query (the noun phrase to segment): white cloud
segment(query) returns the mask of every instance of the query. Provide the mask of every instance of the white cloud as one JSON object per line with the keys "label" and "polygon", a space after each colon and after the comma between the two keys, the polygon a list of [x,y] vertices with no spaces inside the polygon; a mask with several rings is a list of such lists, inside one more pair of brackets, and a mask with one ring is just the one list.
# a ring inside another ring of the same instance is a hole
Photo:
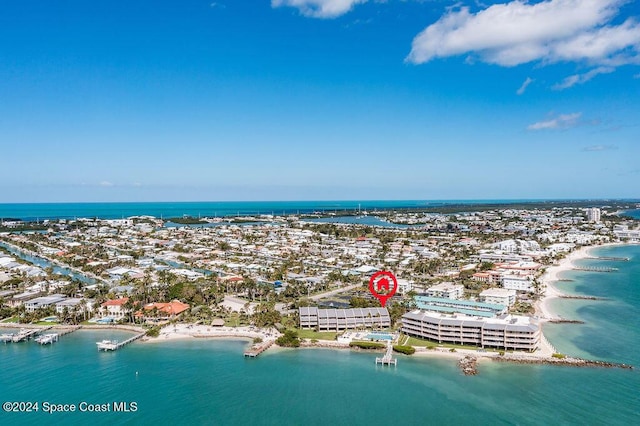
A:
{"label": "white cloud", "polygon": [[582,74],[577,74],[566,77],[563,81],[553,86],[553,90],[563,90],[571,87],[577,84],[583,84],[587,82],[596,76],[600,74],[605,74],[614,72],[616,68],[608,67],[599,67]]}
{"label": "white cloud", "polygon": [[574,127],[579,124],[579,119],[582,114],[580,113],[573,113],[569,114],[562,114],[550,119],[542,121],[537,122],[527,126],[527,130],[535,130],[533,131],[541,130],[564,129]]}
{"label": "white cloud", "polygon": [[357,4],[365,3],[368,0],[272,0],[271,3],[272,7],[280,7],[284,6],[295,7],[305,16],[319,18],[334,18],[342,15],[348,12]]}
{"label": "white cloud", "polygon": [[104,187],[111,187],[115,185],[111,182],[107,181],[101,181],[99,184],[99,186]]}
{"label": "white cloud", "polygon": [[521,95],[524,94],[527,88],[534,80],[529,77],[526,78],[526,79],[517,91],[517,95]]}
{"label": "white cloud", "polygon": [[406,60],[418,64],[438,58],[467,54],[476,55],[481,61],[508,67],[536,61],[545,64],[555,62],[580,62],[592,66],[615,66],[640,63],[640,24],[631,18],[616,27],[609,24],[627,0],[550,0],[532,4],[517,0],[504,4],[496,4],[474,14],[466,7],[447,13],[436,22],[430,25],[414,38],[411,51]]}
{"label": "white cloud", "polygon": [[593,146],[588,146],[584,148],[583,147],[583,151],[588,152],[595,152],[611,150],[617,150],[618,148],[617,146],[613,145],[591,145]]}

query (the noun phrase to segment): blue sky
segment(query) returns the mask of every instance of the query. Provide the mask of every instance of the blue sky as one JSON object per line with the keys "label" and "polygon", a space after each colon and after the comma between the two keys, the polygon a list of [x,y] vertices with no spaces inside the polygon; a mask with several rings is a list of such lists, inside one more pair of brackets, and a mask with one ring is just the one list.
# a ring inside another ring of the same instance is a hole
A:
{"label": "blue sky", "polygon": [[639,196],[640,162],[640,6],[630,0],[553,0],[541,2],[475,2],[391,0],[153,0],[90,2],[82,0],[12,0],[4,2],[0,21],[0,202],[363,199],[597,198]]}

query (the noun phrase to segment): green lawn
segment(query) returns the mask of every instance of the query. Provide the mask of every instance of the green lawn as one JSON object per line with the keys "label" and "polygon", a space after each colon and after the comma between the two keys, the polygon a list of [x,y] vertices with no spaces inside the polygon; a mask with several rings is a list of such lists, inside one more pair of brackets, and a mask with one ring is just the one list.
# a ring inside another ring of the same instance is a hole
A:
{"label": "green lawn", "polygon": [[299,338],[305,339],[326,340],[336,340],[337,332],[317,332],[312,329],[294,329],[297,333]]}
{"label": "green lawn", "polygon": [[433,342],[428,340],[420,339],[413,337],[409,337],[409,339],[403,344],[416,347],[425,347],[434,348],[439,345],[435,342]]}
{"label": "green lawn", "polygon": [[12,317],[2,320],[3,323],[18,323],[20,319],[18,318],[20,317]]}
{"label": "green lawn", "polygon": [[[416,347],[421,347],[434,348],[439,347],[448,348],[461,349],[476,350],[481,348],[476,346],[466,345],[453,344],[449,343],[439,343],[425,339],[421,339],[413,337],[409,337],[408,341],[404,344]],[[485,349],[488,351],[493,351],[495,350],[489,349]]]}
{"label": "green lawn", "polygon": [[249,321],[245,319],[243,320],[240,319],[240,315],[234,312],[225,318],[224,317],[225,325],[225,326],[229,327],[244,326],[250,325]]}

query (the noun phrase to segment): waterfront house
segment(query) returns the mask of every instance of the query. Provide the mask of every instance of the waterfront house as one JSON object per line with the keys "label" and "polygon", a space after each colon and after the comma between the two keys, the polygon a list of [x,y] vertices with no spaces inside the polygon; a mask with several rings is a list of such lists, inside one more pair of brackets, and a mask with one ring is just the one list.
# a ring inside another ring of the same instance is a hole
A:
{"label": "waterfront house", "polygon": [[139,311],[135,313],[135,317],[144,321],[151,322],[168,321],[174,319],[190,308],[190,305],[181,302],[177,300],[166,303],[150,303],[146,305]]}
{"label": "waterfront house", "polygon": [[125,297],[123,298],[109,300],[101,304],[101,307],[98,314],[101,318],[110,317],[116,320],[122,319],[131,312],[131,309],[127,309],[124,305],[128,302],[129,298]]}
{"label": "waterfront house", "polygon": [[39,309],[48,307],[56,304],[66,299],[66,296],[59,294],[53,294],[53,295],[38,297],[24,302],[26,312],[33,312]]}

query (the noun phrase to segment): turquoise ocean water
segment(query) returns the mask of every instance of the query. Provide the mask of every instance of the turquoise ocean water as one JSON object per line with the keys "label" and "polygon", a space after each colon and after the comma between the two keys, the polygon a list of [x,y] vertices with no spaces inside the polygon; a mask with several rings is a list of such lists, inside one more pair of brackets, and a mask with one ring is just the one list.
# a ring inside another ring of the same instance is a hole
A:
{"label": "turquoise ocean water", "polygon": [[353,210],[395,209],[429,207],[450,204],[484,204],[491,203],[504,204],[536,200],[360,200],[340,200],[336,201],[265,201],[243,202],[139,202],[103,203],[0,203],[0,218],[13,218],[25,220],[38,220],[58,218],[72,219],[77,217],[114,219],[138,215],[149,215],[159,217],[174,217],[186,215],[208,217],[216,217],[243,215],[272,214],[278,215],[288,214]]}
{"label": "turquoise ocean water", "polygon": [[[551,424],[636,424],[640,415],[640,370],[581,368],[481,363],[479,376],[464,377],[451,359],[401,357],[397,368],[375,367],[373,354],[317,349],[268,351],[256,359],[244,359],[242,354],[247,342],[196,339],[154,343],[134,343],[114,353],[98,353],[95,342],[104,338],[123,338],[124,332],[80,331],[63,337],[53,346],[41,347],[32,342],[17,344],[0,344],[0,401],[36,401],[62,404],[136,402],[138,411],[129,413],[0,413],[0,424],[225,424],[377,424],[401,422],[405,424],[511,424],[528,425]],[[574,355],[640,365],[640,245],[600,249],[597,254],[609,256],[630,256],[631,262],[596,262],[621,268],[615,273],[594,273],[572,272],[566,276],[576,281],[558,283],[564,292],[608,297],[606,301],[555,300],[553,307],[565,317],[585,320],[585,325],[552,325],[544,329],[559,351]]]}

